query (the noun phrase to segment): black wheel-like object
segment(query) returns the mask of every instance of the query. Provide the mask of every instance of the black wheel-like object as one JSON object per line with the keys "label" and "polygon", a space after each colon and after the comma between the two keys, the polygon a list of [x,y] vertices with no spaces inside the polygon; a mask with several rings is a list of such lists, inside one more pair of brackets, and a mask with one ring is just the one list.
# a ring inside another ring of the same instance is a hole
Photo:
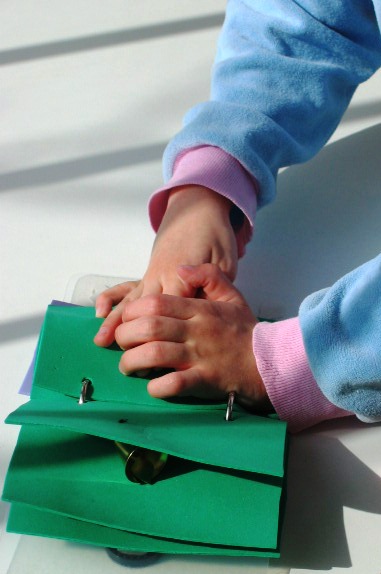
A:
{"label": "black wheel-like object", "polygon": [[159,559],[160,555],[159,553],[153,553],[127,552],[118,549],[112,548],[106,548],[107,553],[111,559],[121,565],[132,567],[143,567],[148,566],[154,563]]}

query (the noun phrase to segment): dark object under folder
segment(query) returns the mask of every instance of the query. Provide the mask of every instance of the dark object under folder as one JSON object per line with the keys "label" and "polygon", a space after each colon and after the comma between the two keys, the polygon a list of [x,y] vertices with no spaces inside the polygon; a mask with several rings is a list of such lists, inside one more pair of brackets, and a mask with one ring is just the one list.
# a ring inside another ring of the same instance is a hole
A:
{"label": "dark object under folder", "polygon": [[[279,553],[281,522],[285,487],[286,424],[274,418],[255,416],[235,405],[233,421],[225,422],[226,403],[153,399],[147,392],[145,380],[121,375],[117,368],[122,351],[114,348],[103,349],[95,346],[92,340],[102,320],[95,318],[93,308],[49,306],[39,341],[34,379],[30,401],[9,415],[6,422],[22,426],[5,484],[3,498],[12,504],[7,529],[14,532],[66,539],[129,551],[192,554],[278,557]],[[134,482],[126,477],[116,442],[159,453],[167,462],[151,480]],[[84,378],[91,382],[91,396],[83,405],[79,403]]]}

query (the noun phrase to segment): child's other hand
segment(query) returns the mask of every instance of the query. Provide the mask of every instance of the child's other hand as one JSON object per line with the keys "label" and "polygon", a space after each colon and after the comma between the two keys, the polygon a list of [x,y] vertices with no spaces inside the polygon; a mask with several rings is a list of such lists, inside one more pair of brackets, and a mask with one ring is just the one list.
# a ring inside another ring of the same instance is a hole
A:
{"label": "child's other hand", "polygon": [[244,299],[216,265],[205,264],[192,267],[182,266],[178,268],[179,279],[192,289],[202,289],[202,298],[194,299],[165,295],[150,295],[126,304],[123,313],[123,322],[116,330],[116,341],[125,351],[120,362],[120,369],[123,374],[149,368],[170,368],[176,370],[149,382],[148,391],[153,396],[161,398],[177,396],[193,396],[201,398],[218,399],[225,398],[230,391],[236,391],[238,400],[244,405],[262,410],[270,410],[270,404],[262,381],[257,369],[252,347],[252,333],[257,321]]}
{"label": "child's other hand", "polygon": [[204,263],[215,263],[232,281],[236,276],[238,256],[237,251],[237,240],[230,221],[231,201],[206,188],[192,186],[185,189],[174,190],[170,195],[166,211],[156,237],[147,271],[141,281],[123,283],[105,291],[97,298],[96,305],[97,317],[106,317],[94,342],[101,346],[109,346],[114,340],[115,329],[121,324],[123,311],[125,303],[147,295],[166,294],[187,297],[194,297],[198,288],[181,280],[177,272],[177,267],[183,264],[196,265]]}

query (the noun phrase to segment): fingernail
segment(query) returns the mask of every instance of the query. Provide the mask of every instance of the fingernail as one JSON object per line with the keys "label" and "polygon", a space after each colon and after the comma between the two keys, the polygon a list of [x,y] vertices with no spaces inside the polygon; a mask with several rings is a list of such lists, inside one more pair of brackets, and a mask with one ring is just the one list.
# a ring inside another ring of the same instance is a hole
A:
{"label": "fingernail", "polygon": [[96,335],[96,337],[100,337],[103,338],[108,334],[109,330],[109,329],[105,327],[101,327]]}
{"label": "fingernail", "polygon": [[121,374],[126,376],[130,376],[133,372],[127,369],[126,369],[119,365],[119,370]]}
{"label": "fingernail", "polygon": [[96,317],[101,318],[104,316],[104,307],[99,305],[95,307],[95,313]]}

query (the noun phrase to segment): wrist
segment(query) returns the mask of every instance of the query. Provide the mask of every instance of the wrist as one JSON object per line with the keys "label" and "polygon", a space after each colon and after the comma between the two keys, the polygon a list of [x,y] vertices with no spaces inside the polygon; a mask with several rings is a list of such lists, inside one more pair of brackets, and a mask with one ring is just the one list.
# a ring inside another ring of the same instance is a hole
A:
{"label": "wrist", "polygon": [[201,202],[215,207],[229,215],[231,210],[234,205],[231,200],[220,194],[206,187],[195,185],[188,185],[186,186],[181,186],[174,188],[169,192],[168,197],[167,210],[175,206],[187,205],[191,203],[199,205]]}
{"label": "wrist", "polygon": [[171,219],[177,215],[186,214],[193,210],[197,213],[199,217],[205,216],[206,218],[212,217],[211,222],[219,221],[219,224],[223,224],[231,227],[234,232],[238,230],[244,219],[242,212],[233,204],[231,200],[208,188],[201,186],[192,185],[177,187],[170,191],[166,211],[163,219]]}
{"label": "wrist", "polygon": [[249,383],[245,389],[237,394],[237,401],[241,406],[250,411],[260,413],[267,414],[275,411],[273,406],[267,393],[266,388],[256,366],[253,372],[253,377],[251,377]]}
{"label": "wrist", "polygon": [[274,408],[268,395],[267,390],[258,367],[252,344],[252,339],[253,333],[259,322],[255,321],[251,329],[249,345],[244,355],[242,366],[243,366],[242,375],[240,378],[240,385],[237,389],[237,402],[249,411],[266,414],[274,411]]}

